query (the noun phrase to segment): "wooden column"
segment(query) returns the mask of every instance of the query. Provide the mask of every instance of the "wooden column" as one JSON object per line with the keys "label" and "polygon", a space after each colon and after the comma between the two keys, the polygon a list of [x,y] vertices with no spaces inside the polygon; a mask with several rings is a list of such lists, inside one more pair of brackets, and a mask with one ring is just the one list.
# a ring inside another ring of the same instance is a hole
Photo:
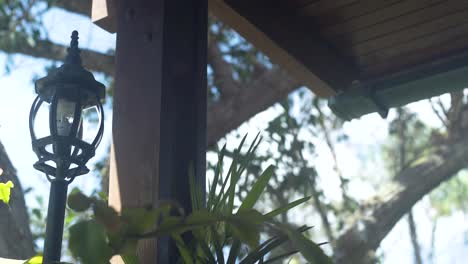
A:
{"label": "wooden column", "polygon": [[[122,0],[117,2],[117,35],[116,66],[113,121],[113,143],[110,179],[109,203],[117,208],[128,207],[156,206],[159,199],[177,200],[185,207],[186,211],[191,211],[188,180],[189,166],[194,165],[196,180],[203,190],[205,185],[206,108],[206,51],[207,29],[207,0],[142,0],[126,1]],[[157,242],[149,240],[142,242],[139,251],[141,263],[174,263],[176,251],[166,238]]]}

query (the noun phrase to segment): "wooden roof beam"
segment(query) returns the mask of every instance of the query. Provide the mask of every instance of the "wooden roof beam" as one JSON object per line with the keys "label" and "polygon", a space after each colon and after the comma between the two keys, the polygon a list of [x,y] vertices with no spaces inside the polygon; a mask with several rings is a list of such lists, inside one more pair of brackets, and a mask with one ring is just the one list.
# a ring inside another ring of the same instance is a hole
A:
{"label": "wooden roof beam", "polygon": [[[322,38],[313,20],[304,16],[299,16],[283,1],[273,1],[259,0],[255,1],[245,0],[212,0],[211,2],[223,3],[241,17],[229,24],[275,62],[301,81],[319,96],[329,96],[340,90],[346,90],[354,80],[359,79],[359,72],[352,60],[344,57],[331,45]],[[252,34],[254,38],[249,37],[240,23],[241,19],[247,20],[256,30]],[[259,40],[254,37],[264,35],[266,40]],[[221,15],[220,20],[226,20],[226,15]]]}
{"label": "wooden roof beam", "polygon": [[91,18],[92,22],[102,28],[111,33],[115,33],[117,28],[116,25],[116,0],[92,0],[92,5]]}
{"label": "wooden roof beam", "polygon": [[[269,57],[273,62],[279,65],[294,77],[312,90],[316,95],[324,97],[332,96],[339,90],[347,89],[355,78],[358,78],[358,70],[348,61],[342,57],[318,36],[318,30],[314,30],[300,18],[289,18],[285,19],[283,14],[281,19],[274,14],[285,10],[269,2],[208,0],[209,6],[209,12],[231,27]],[[115,0],[93,0],[92,13],[92,21],[109,32],[115,32]]]}

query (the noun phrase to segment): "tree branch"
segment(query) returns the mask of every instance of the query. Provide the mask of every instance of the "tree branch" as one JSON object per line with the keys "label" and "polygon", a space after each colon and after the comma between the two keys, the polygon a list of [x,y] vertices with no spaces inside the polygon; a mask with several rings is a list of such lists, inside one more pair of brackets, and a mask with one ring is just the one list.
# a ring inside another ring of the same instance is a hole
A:
{"label": "tree branch", "polygon": [[419,245],[417,232],[416,228],[416,224],[413,215],[412,208],[408,214],[408,225],[410,233],[411,242],[413,247],[413,251],[414,259],[415,264],[423,264],[421,253],[420,245]]}
{"label": "tree branch", "polygon": [[322,226],[324,227],[326,236],[327,236],[328,242],[331,243],[332,247],[335,245],[335,239],[331,226],[330,222],[328,218],[327,213],[325,209],[322,204],[322,202],[320,199],[319,193],[317,190],[317,186],[315,178],[314,178],[312,186],[312,195],[315,206],[318,212],[322,222]]}
{"label": "tree branch", "polygon": [[[275,68],[262,72],[256,80],[251,82],[249,86],[238,89],[237,85],[232,78],[232,73],[229,69],[231,66],[223,59],[218,50],[214,49],[214,45],[210,45],[209,54],[210,62],[214,69],[215,75],[219,74],[218,79],[224,80],[218,87],[224,95],[221,101],[212,105],[208,112],[208,145],[211,146],[217,142],[220,138],[230,131],[236,128],[246,120],[280,100],[284,98],[290,92],[301,86],[301,84],[290,77],[283,71],[278,68]],[[1,47],[1,50],[7,53],[13,53],[26,55],[38,58],[61,61],[65,58],[67,46],[56,44],[47,40],[39,40],[34,47],[27,44],[8,47]],[[90,50],[83,49],[81,54],[85,67],[93,71],[102,72],[109,75],[114,75],[114,56],[97,52]],[[90,7],[91,0],[80,1],[58,0],[55,5],[68,11],[86,15]]]}
{"label": "tree branch", "polygon": [[[217,142],[220,138],[230,131],[236,128],[246,120],[252,117],[259,112],[264,110],[276,102],[282,99],[292,91],[301,86],[301,83],[293,79],[282,70],[278,68],[274,68],[265,72],[248,86],[241,88],[235,96],[226,97],[221,101],[212,105],[209,110],[208,115],[208,145],[211,146]],[[66,55],[66,46],[53,43],[47,40],[37,41],[34,47],[27,44],[8,47],[2,47],[2,51],[9,53],[14,53],[26,55],[34,57],[60,61],[64,59]],[[101,72],[110,75],[114,75],[114,56],[97,52],[90,50],[82,49],[82,57],[84,66],[90,70]]]}
{"label": "tree branch", "polygon": [[55,6],[66,10],[70,12],[77,13],[86,16],[90,16],[91,12],[92,2],[92,0],[80,0],[76,1],[70,0],[57,0],[54,5]]}
{"label": "tree branch", "polygon": [[451,149],[444,156],[433,154],[424,162],[418,165],[404,170],[396,177],[395,183],[392,193],[383,199],[377,199],[379,201],[363,214],[367,217],[358,221],[342,235],[338,239],[335,253],[336,263],[371,263],[370,258],[382,240],[394,226],[401,217],[408,212],[413,205],[425,195],[445,181],[449,179],[462,169],[468,165],[468,138],[455,144],[451,144],[444,147]]}
{"label": "tree branch", "polygon": [[433,112],[435,113],[438,119],[439,119],[446,129],[449,129],[449,126],[447,122],[447,118],[442,116],[442,115],[439,110],[439,109],[436,108],[435,102],[432,101],[432,98],[429,98],[429,102]]}
{"label": "tree branch", "polygon": [[318,105],[318,101],[315,102],[315,108],[319,115],[318,121],[319,127],[322,131],[325,142],[332,156],[333,162],[333,169],[337,175],[339,179],[340,183],[341,195],[342,196],[344,209],[349,212],[353,212],[356,202],[349,196],[347,192],[348,188],[347,186],[347,182],[342,171],[339,166],[338,157],[334,144],[331,138],[331,132],[325,123],[325,120],[327,117],[322,111],[320,106]]}
{"label": "tree branch", "polygon": [[[67,53],[67,46],[56,44],[47,40],[39,40],[34,47],[25,42],[22,44],[4,47],[0,47],[1,50],[6,53],[13,53],[26,55],[38,58],[41,58],[58,61],[63,61]],[[114,56],[86,49],[82,49],[81,53],[84,66],[90,70],[104,73],[108,75],[114,75]]]}
{"label": "tree branch", "polygon": [[11,192],[11,196],[10,205],[8,206],[0,202],[0,233],[2,234],[0,237],[0,256],[10,258],[17,258],[24,259],[32,257],[34,253],[33,244],[33,240],[29,225],[29,218],[25,203],[23,191],[15,170],[1,142],[0,143],[0,168],[2,168],[3,172],[1,176],[1,182],[5,182],[9,180],[13,181],[14,187]]}
{"label": "tree branch", "polygon": [[229,98],[213,105],[208,110],[208,146],[212,146],[223,136],[240,125],[245,121],[287,96],[291,92],[301,86],[301,83],[293,79],[282,70],[278,68],[273,68],[259,77],[248,86],[241,89],[237,95]]}
{"label": "tree branch", "polygon": [[239,87],[238,83],[234,80],[233,75],[233,70],[232,65],[225,61],[221,52],[216,42],[210,41],[207,52],[208,54],[208,63],[213,69],[214,85],[221,90],[221,97],[226,98],[234,95],[239,92]]}

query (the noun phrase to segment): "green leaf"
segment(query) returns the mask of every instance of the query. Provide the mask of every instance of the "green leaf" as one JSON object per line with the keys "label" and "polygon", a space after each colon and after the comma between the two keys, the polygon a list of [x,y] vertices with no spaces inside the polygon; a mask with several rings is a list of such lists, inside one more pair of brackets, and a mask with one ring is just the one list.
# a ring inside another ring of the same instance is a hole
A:
{"label": "green leaf", "polygon": [[[228,198],[227,203],[226,212],[231,213],[232,213],[234,207],[235,191],[237,184],[240,178],[240,174],[238,174],[236,168],[238,167],[237,164],[238,164],[236,160],[233,160],[233,163],[236,165],[232,168],[234,168],[234,170],[231,175],[230,179],[231,179],[229,187],[226,193],[226,197]],[[224,200],[223,203],[225,202]]]}
{"label": "green leaf", "polygon": [[257,134],[244,156],[240,155],[241,151],[240,146],[237,150],[234,156],[234,161],[239,164],[236,170],[232,173],[230,187],[228,191],[229,198],[227,206],[227,212],[232,212],[234,208],[235,189],[243,173],[254,158],[254,154],[259,145],[261,141],[260,133]]}
{"label": "green leaf", "polygon": [[90,208],[90,207],[92,203],[92,199],[83,194],[83,193],[76,188],[74,188],[68,197],[67,203],[69,208],[77,212],[82,212]]}
{"label": "green leaf", "polygon": [[120,256],[122,259],[124,263],[125,264],[139,264],[139,260],[136,254],[126,254],[124,255],[120,255]]}
{"label": "green leaf", "polygon": [[70,237],[69,240],[69,248],[73,256],[78,259],[84,264],[108,263],[112,255],[112,251],[107,242],[107,236],[104,227],[95,220],[85,220],[87,221],[82,221],[70,227],[69,232]]}
{"label": "green leaf", "polygon": [[295,247],[295,248],[299,250],[305,259],[312,264],[333,264],[332,260],[324,253],[320,246],[305,237],[299,232],[289,227],[285,227],[284,229],[287,235]]}
{"label": "green leaf", "polygon": [[189,249],[182,238],[179,234],[173,234],[172,237],[175,242],[178,249],[181,257],[183,261],[183,263],[188,264],[194,264],[191,251]]}
{"label": "green leaf", "polygon": [[43,262],[43,257],[41,256],[35,256],[29,259],[25,262],[23,263],[26,264],[42,264]]}
{"label": "green leaf", "polygon": [[162,206],[155,209],[137,208],[124,208],[122,211],[122,219],[126,222],[128,227],[128,231],[133,234],[141,234],[147,231],[155,226],[159,218],[161,211],[165,209],[167,206]]}
{"label": "green leaf", "polygon": [[270,165],[262,174],[254,184],[251,189],[248,193],[239,209],[239,211],[240,211],[253,208],[253,207],[266,187],[274,171],[274,166]]}
{"label": "green leaf", "polygon": [[307,201],[312,197],[310,196],[308,197],[306,197],[299,199],[284,206],[274,210],[269,213],[265,214],[265,217],[269,219],[270,219],[280,214],[284,213],[297,206]]}
{"label": "green leaf", "polygon": [[217,235],[215,228],[212,225],[210,228],[211,232],[213,235],[212,239],[214,248],[216,254],[217,262],[220,263],[225,263],[224,259],[224,255],[223,248],[221,245],[219,238]]}
{"label": "green leaf", "polygon": [[[256,263],[265,257],[269,254],[276,248],[280,246],[288,240],[288,236],[285,234],[279,234],[279,235],[269,239],[265,241],[260,245],[256,248],[250,251],[248,255],[239,263],[241,264],[251,264]],[[298,228],[298,232],[302,233],[307,231],[308,230],[313,227],[301,226],[303,227]]]}
{"label": "green leaf", "polygon": [[267,261],[263,262],[264,264],[271,263],[278,263],[278,261],[295,254],[299,252],[299,250],[294,250],[283,254],[281,254],[272,258],[268,259]]}
{"label": "green leaf", "polygon": [[160,224],[155,231],[156,232],[152,232],[154,237],[164,236],[166,235],[170,235],[174,233],[183,233],[190,229],[190,227],[183,222],[183,218],[178,216],[166,216],[168,217],[164,217]]}
{"label": "green leaf", "polygon": [[[255,138],[244,157],[241,157],[240,153],[247,137],[247,133],[242,139],[238,147],[234,151],[233,156],[233,160],[226,176],[221,186],[219,193],[213,197],[213,203],[209,199],[209,203],[213,207],[207,207],[214,211],[223,209],[224,212],[231,213],[233,209],[235,192],[235,188],[242,173],[253,158],[253,154],[258,146],[259,142],[259,133]],[[210,192],[215,192],[216,185],[212,185]],[[225,193],[225,190],[229,181],[229,186]]]}
{"label": "green leaf", "polygon": [[131,256],[135,254],[136,254],[138,245],[138,239],[134,238],[124,238],[123,244],[118,253],[125,256]]}
{"label": "green leaf", "polygon": [[232,231],[234,236],[246,243],[251,247],[255,247],[258,245],[260,234],[260,226],[265,220],[263,215],[257,211],[251,209],[239,212],[226,218]]}
{"label": "green leaf", "polygon": [[214,175],[213,182],[211,183],[210,190],[208,195],[207,208],[212,208],[213,203],[215,199],[216,190],[220,180],[222,180],[223,164],[224,157],[226,150],[226,145],[225,143],[218,155],[218,160]]}
{"label": "green leaf", "polygon": [[192,206],[192,209],[195,211],[199,210],[203,208],[204,208],[203,198],[204,196],[203,194],[204,190],[202,190],[197,185],[195,179],[194,173],[194,169],[193,165],[191,165],[189,171],[189,178],[190,194]]}
{"label": "green leaf", "polygon": [[117,233],[120,229],[121,225],[121,221],[119,216],[115,209],[109,206],[106,202],[102,201],[98,201],[94,203],[93,210],[95,217],[96,221],[102,225],[106,228],[107,232],[112,233]]}
{"label": "green leaf", "polygon": [[243,143],[247,135],[246,134],[241,143],[234,153],[233,163],[240,166],[235,166],[231,176],[231,180],[229,188],[227,192],[228,198],[227,208],[227,212],[232,212],[234,208],[235,190],[239,180],[243,172],[246,168],[253,158],[253,155],[260,141],[257,142],[260,136],[259,132],[249,147],[249,148],[243,157],[241,154],[241,151]]}
{"label": "green leaf", "polygon": [[11,190],[14,186],[13,182],[11,181],[9,181],[5,183],[0,183],[0,200],[4,202],[5,204],[9,204],[10,198]]}
{"label": "green leaf", "polygon": [[216,214],[203,210],[204,211],[196,211],[191,214],[186,218],[173,216],[164,217],[160,225],[156,230],[155,234],[156,236],[177,234],[181,234],[190,230],[209,226],[225,220],[223,216]]}
{"label": "green leaf", "polygon": [[241,244],[240,240],[239,239],[235,239],[231,247],[228,258],[227,263],[228,264],[235,264],[240,252]]}
{"label": "green leaf", "polygon": [[[249,147],[249,148],[244,157],[238,157],[239,161],[239,162],[241,165],[237,173],[238,173],[240,176],[254,158],[254,155],[256,151],[262,140],[262,139],[259,132],[254,139]],[[239,147],[238,153],[240,153],[240,149]]]}
{"label": "green leaf", "polygon": [[195,238],[198,245],[200,249],[200,253],[198,253],[202,256],[197,256],[205,260],[200,262],[202,263],[213,264],[217,264],[214,256],[211,251],[207,241],[209,241],[209,237],[207,236],[217,236],[217,233],[209,234],[207,235],[206,230],[202,229],[196,229],[198,230],[193,230],[192,233]]}
{"label": "green leaf", "polygon": [[238,150],[241,146],[243,143],[245,139],[245,137],[244,137],[240,144],[239,148],[234,151],[234,158],[231,164],[227,174],[221,186],[221,188],[218,195],[216,195],[213,202],[213,206],[212,210],[215,211],[221,208],[223,208],[226,200],[229,196],[228,193],[230,192],[225,193],[225,190],[230,179],[237,169],[237,161],[236,157],[237,157]]}
{"label": "green leaf", "polygon": [[204,225],[209,226],[216,223],[224,220],[224,217],[218,214],[213,213],[206,210],[202,210],[198,211],[195,211],[188,216],[185,221],[186,224],[195,226]]}

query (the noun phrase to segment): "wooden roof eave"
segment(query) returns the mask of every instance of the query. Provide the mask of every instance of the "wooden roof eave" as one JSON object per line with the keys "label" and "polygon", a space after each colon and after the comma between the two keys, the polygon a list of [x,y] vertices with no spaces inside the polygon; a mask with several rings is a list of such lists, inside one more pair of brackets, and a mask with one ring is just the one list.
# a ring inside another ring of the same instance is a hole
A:
{"label": "wooden roof eave", "polygon": [[267,56],[275,63],[282,67],[295,78],[303,82],[305,86],[309,87],[317,96],[328,97],[336,94],[336,91],[327,83],[321,79],[307,68],[303,63],[293,57],[285,50],[279,46],[264,33],[256,27],[245,18],[238,13],[222,0],[208,0],[210,14],[211,14],[230,26]]}
{"label": "wooden roof eave", "polygon": [[[338,90],[346,89],[351,82],[351,78],[355,76],[356,71],[352,69],[348,71],[346,63],[336,58],[337,56],[331,52],[323,45],[323,51],[320,41],[312,40],[310,53],[307,51],[309,58],[313,58],[315,54],[323,58],[311,69],[310,65],[305,65],[302,59],[292,55],[290,50],[281,46],[266,33],[265,33],[250,21],[234,9],[224,0],[208,0],[209,10],[211,14],[230,26],[271,59],[275,63],[279,65],[295,78],[301,81],[304,85],[308,87],[317,95],[321,97],[329,97],[335,95]],[[92,11],[92,21],[99,26],[108,31],[114,33],[116,30],[115,0],[93,0]],[[334,75],[331,79],[329,72],[336,70]],[[304,40],[295,38],[290,40],[300,42]],[[328,72],[324,74],[323,67],[326,67]],[[322,59],[328,55],[330,53],[330,59]],[[325,61],[327,65],[323,65]]]}
{"label": "wooden roof eave", "polygon": [[426,99],[448,93],[462,90],[468,86],[468,51],[464,51],[451,56],[447,56],[418,66],[412,67],[397,73],[387,75],[383,78],[366,81],[361,83],[357,82],[354,86],[347,90],[334,96],[329,99],[329,106],[336,115],[348,121],[357,118],[359,118],[367,114],[377,112],[384,118],[386,117],[390,108],[402,106],[417,101]]}
{"label": "wooden roof eave", "polygon": [[92,3],[91,18],[92,22],[102,28],[111,33],[115,33],[117,29],[116,22],[116,6],[115,0],[93,0]]}

